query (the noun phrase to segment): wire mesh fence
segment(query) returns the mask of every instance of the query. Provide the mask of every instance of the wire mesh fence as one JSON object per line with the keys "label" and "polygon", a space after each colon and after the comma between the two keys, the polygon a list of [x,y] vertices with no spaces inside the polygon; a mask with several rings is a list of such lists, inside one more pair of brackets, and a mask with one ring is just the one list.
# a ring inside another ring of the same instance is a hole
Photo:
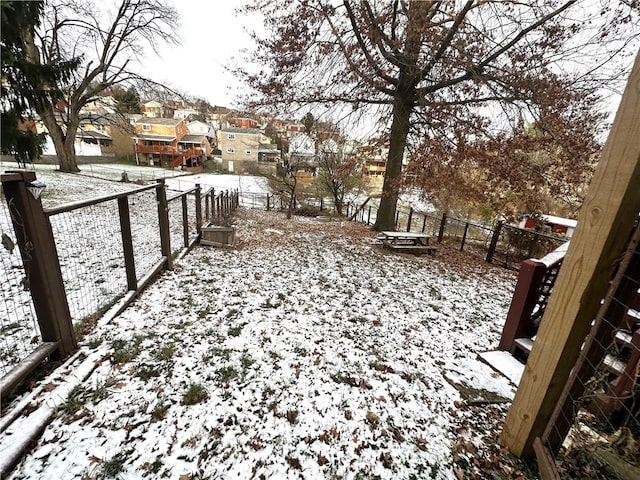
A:
{"label": "wire mesh fence", "polygon": [[[3,247],[0,251],[0,266],[3,276],[0,310],[1,319],[0,362],[3,376],[10,372],[15,376],[15,368],[20,367],[20,372],[25,372],[23,362],[43,341],[43,326],[39,324],[33,298],[47,297],[47,291],[40,282],[29,291],[29,277],[20,251],[29,253],[29,234],[22,235],[26,242],[19,243],[14,232],[21,224],[20,212],[30,218],[29,230],[37,223],[40,232],[49,232],[50,241],[46,234],[39,240],[51,246],[51,254],[41,257],[49,259],[47,269],[59,270],[60,294],[54,298],[64,298],[64,309],[77,333],[69,332],[73,342],[88,320],[96,319],[128,292],[137,291],[157,269],[170,265],[169,258],[194,243],[199,235],[197,218],[202,211],[202,197],[197,194],[197,189],[179,193],[168,202],[163,187],[161,183],[137,188],[131,191],[44,208],[38,200],[33,206],[41,213],[32,217],[32,212],[22,206],[13,213],[3,194],[0,206],[0,223]],[[217,209],[224,209],[224,215],[238,203],[234,195],[219,193]],[[47,339],[57,331],[47,324]],[[49,338],[47,345],[48,351],[58,345]],[[13,185],[21,183],[17,176],[7,181]],[[167,238],[171,238],[172,252],[167,251]],[[213,195],[209,195],[210,211],[214,208]],[[22,203],[25,197],[14,197],[9,202],[17,200]]]}
{"label": "wire mesh fence", "polygon": [[[185,240],[184,219],[185,215],[183,211],[183,199],[186,203],[186,198],[183,194],[179,194],[172,197],[168,198],[168,208],[170,232],[170,237],[171,253],[174,257],[181,249],[185,247]],[[188,221],[188,216],[186,220]]]}
{"label": "wire mesh fence", "polygon": [[443,230],[443,241],[454,245],[462,250],[468,251],[478,256],[485,256],[488,250],[495,231],[493,227],[473,222],[452,217],[447,217],[445,226]]}
{"label": "wire mesh fence", "polygon": [[129,204],[130,212],[132,241],[134,253],[135,265],[135,269],[138,275],[149,272],[152,268],[162,257],[160,236],[157,234],[159,227],[156,194],[155,190],[147,190],[129,196]]}
{"label": "wire mesh fence", "polygon": [[90,163],[81,166],[81,175],[84,175],[108,180],[141,183],[152,182],[161,179],[172,178],[182,176],[184,172],[166,169],[158,167],[125,165]]}
{"label": "wire mesh fence", "polygon": [[640,230],[637,224],[626,253],[619,263],[615,274],[595,320],[582,348],[580,357],[566,387],[563,401],[558,405],[542,440],[550,453],[558,452],[554,457],[554,461],[563,478],[639,478],[640,470]]}
{"label": "wire mesh fence", "polygon": [[[28,280],[12,223],[11,218],[11,211],[0,186],[0,235],[2,239],[2,245],[0,249],[0,305],[0,375],[4,375],[37,347],[42,341],[32,300],[28,290]],[[16,217],[17,212],[13,211],[14,218],[20,226],[20,218]]]}
{"label": "wire mesh fence", "polygon": [[561,236],[557,237],[525,229],[519,228],[511,225],[503,224],[499,231],[495,251],[493,255],[493,263],[505,266],[506,268],[518,269],[522,261],[531,258],[541,258],[560,246],[567,241],[567,237]]}
{"label": "wire mesh fence", "polygon": [[267,199],[270,195],[262,192],[244,192],[239,192],[239,201],[240,205],[244,208],[257,209],[267,209]]}
{"label": "wire mesh fence", "polygon": [[113,303],[118,297],[126,291],[126,275],[123,254],[122,233],[120,227],[117,201],[112,200],[84,207],[81,214],[76,210],[50,214],[49,218],[55,241],[72,320],[76,324],[102,311]]}

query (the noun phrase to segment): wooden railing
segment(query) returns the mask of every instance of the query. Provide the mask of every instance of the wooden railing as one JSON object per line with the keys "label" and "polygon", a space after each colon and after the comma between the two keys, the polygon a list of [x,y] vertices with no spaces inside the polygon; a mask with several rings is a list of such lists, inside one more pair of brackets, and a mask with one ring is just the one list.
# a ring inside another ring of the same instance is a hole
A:
{"label": "wooden railing", "polygon": [[520,267],[518,278],[499,345],[499,349],[508,351],[514,355],[519,349],[525,354],[529,353],[533,342],[531,339],[536,335],[539,323],[543,315],[556,278],[565,255],[569,243],[565,244],[539,260],[530,259],[523,261]]}
{"label": "wooden railing", "polygon": [[136,144],[135,149],[136,153],[151,154],[162,154],[175,156],[178,155],[187,158],[199,156],[203,154],[203,149],[199,147],[194,147],[186,149],[181,149],[175,146],[148,145]]}

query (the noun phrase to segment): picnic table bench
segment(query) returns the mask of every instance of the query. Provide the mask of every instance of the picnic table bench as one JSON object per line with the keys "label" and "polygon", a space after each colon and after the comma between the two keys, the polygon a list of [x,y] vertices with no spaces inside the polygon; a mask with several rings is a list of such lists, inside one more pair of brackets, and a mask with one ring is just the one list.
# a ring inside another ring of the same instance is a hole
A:
{"label": "picnic table bench", "polygon": [[436,246],[430,244],[430,240],[437,237],[424,233],[408,232],[382,231],[379,238],[382,242],[384,248],[405,253],[412,253],[417,255],[425,253],[433,254],[437,250]]}

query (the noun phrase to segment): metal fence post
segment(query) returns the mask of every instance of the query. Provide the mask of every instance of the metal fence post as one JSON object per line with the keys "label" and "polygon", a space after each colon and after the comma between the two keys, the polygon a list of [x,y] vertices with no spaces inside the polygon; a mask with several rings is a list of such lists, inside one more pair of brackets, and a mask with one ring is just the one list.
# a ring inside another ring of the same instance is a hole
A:
{"label": "metal fence post", "polygon": [[444,235],[447,222],[447,216],[446,212],[444,213],[443,213],[440,225],[438,237],[438,243],[442,243]]}
{"label": "metal fence post", "polygon": [[460,250],[462,252],[465,244],[468,231],[469,227],[469,222],[466,222],[461,243]]}
{"label": "metal fence post", "polygon": [[172,258],[170,240],[170,235],[168,209],[168,205],[164,179],[158,179],[157,182],[156,192],[158,212],[159,229],[161,244],[161,253],[166,259],[165,265],[167,269],[172,269]]}
{"label": "metal fence post", "polygon": [[26,274],[25,283],[31,292],[43,342],[60,342],[56,356],[63,357],[77,350],[77,346],[54,239],[50,224],[44,212],[40,198],[36,198],[28,189],[36,179],[35,172],[8,172],[1,177],[4,192],[10,209],[12,221]]}
{"label": "metal fence post", "polygon": [[492,237],[486,258],[486,262],[491,263],[493,259],[497,246],[500,235],[502,229],[503,223],[502,221],[498,221]]}

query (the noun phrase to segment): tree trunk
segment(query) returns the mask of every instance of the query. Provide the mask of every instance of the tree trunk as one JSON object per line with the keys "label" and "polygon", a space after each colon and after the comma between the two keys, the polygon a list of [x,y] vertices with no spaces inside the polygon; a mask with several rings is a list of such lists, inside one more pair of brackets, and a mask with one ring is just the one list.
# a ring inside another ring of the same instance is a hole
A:
{"label": "tree trunk", "polygon": [[295,207],[296,199],[296,194],[297,178],[294,173],[293,176],[293,183],[291,186],[289,203],[287,211],[287,219],[291,219],[293,211]]}
{"label": "tree trunk", "polygon": [[409,130],[409,120],[416,103],[417,93],[416,89],[420,79],[420,72],[416,65],[420,51],[423,36],[422,29],[424,21],[431,7],[431,2],[424,2],[414,1],[409,3],[407,34],[404,45],[404,56],[405,62],[400,69],[393,102],[393,117],[390,135],[390,142],[381,200],[374,227],[376,231],[395,230],[395,216],[398,197],[399,182],[402,168],[402,163]]}
{"label": "tree trunk", "polygon": [[51,111],[39,113],[49,133],[53,142],[60,171],[65,172],[76,172],[80,171],[77,165],[74,141],[76,129],[69,125],[66,128],[73,128],[73,134],[70,138],[68,132],[66,136],[57,122],[54,115]]}
{"label": "tree trunk", "polygon": [[391,128],[389,150],[381,198],[375,224],[373,228],[378,231],[395,230],[395,216],[398,197],[398,183],[400,179],[402,164],[409,128],[409,118],[414,105],[413,96],[410,92],[398,92],[394,98],[393,111],[393,119]]}
{"label": "tree trunk", "polygon": [[344,202],[343,203],[344,196],[339,195],[338,189],[335,183],[336,182],[332,182],[333,195],[334,201],[334,206],[337,214],[341,216],[342,214]]}
{"label": "tree trunk", "polygon": [[76,163],[75,150],[73,142],[68,142],[67,137],[60,126],[57,122],[54,113],[50,110],[38,112],[53,142],[60,170],[64,172],[75,172],[79,171]]}
{"label": "tree trunk", "polygon": [[72,116],[67,123],[67,132],[62,150],[61,152],[56,146],[56,151],[58,158],[61,171],[74,173],[80,171],[77,165],[75,146],[75,141],[79,120]]}

